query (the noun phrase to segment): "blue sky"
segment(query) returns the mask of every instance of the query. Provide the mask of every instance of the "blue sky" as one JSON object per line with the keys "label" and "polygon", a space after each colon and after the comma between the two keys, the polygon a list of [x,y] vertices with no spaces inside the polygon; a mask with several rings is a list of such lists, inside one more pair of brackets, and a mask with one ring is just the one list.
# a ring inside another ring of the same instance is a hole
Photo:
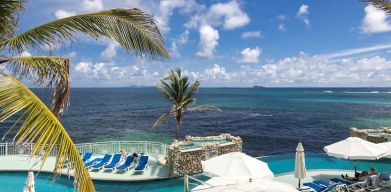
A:
{"label": "blue sky", "polygon": [[306,1],[286,0],[282,1],[266,0],[261,1],[239,0],[213,0],[209,1],[183,0],[156,1],[148,0],[118,0],[114,1],[104,0],[70,0],[66,1],[54,0],[33,0],[26,3],[27,8],[20,20],[20,32],[52,20],[83,13],[115,8],[141,8],[157,20],[171,54],[171,59],[163,62],[145,60],[123,51],[116,43],[106,39],[95,40],[81,36],[77,42],[61,47],[57,46],[49,50],[26,50],[26,54],[38,55],[43,54],[62,55],[71,57],[72,67],[72,87],[120,87],[134,85],[154,85],[166,74],[168,69],[179,67],[193,79],[201,80],[201,86],[250,86],[257,85],[290,87],[295,86],[391,86],[391,22],[388,16],[371,5],[354,0]]}

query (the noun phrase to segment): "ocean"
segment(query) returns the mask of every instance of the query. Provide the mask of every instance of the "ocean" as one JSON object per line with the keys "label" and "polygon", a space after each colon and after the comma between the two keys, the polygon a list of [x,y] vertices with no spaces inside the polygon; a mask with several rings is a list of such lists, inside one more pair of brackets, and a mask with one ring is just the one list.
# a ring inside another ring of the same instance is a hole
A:
{"label": "ocean", "polygon": [[[329,144],[348,137],[350,127],[373,128],[391,126],[391,88],[201,88],[195,97],[197,100],[196,105],[208,104],[220,107],[222,112],[213,111],[185,113],[183,126],[180,133],[182,139],[186,135],[202,136],[226,133],[241,137],[244,142],[243,151],[253,156],[262,156],[294,152],[298,142],[302,140],[306,152],[322,152],[325,145]],[[145,140],[169,143],[175,138],[176,130],[174,118],[170,118],[157,128],[152,128],[152,125],[159,115],[171,109],[170,105],[155,87],[149,88],[72,88],[71,93],[71,105],[61,118],[61,121],[73,139],[75,143],[100,141],[121,140]],[[48,101],[49,90],[34,89],[43,100]],[[0,125],[1,133],[4,133],[10,121]]]}

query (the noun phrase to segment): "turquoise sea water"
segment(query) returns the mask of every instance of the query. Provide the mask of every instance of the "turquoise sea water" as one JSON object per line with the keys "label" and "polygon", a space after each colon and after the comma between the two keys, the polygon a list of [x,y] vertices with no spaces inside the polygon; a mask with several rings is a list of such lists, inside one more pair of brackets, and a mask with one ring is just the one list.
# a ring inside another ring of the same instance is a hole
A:
{"label": "turquoise sea water", "polygon": [[[244,152],[254,156],[261,156],[293,152],[300,139],[303,143],[307,152],[323,152],[323,146],[348,137],[349,127],[374,127],[391,126],[391,88],[267,88],[263,89],[245,88],[201,88],[197,96],[197,105],[204,104],[216,105],[221,108],[222,112],[211,112],[189,113],[185,114],[183,127],[180,132],[182,138],[186,135],[214,135],[226,132],[243,137],[244,143]],[[167,122],[156,128],[152,128],[153,121],[162,113],[172,108],[156,88],[93,88],[89,89],[71,89],[71,106],[60,119],[76,143],[84,142],[116,140],[148,140],[168,143],[175,138],[175,125],[174,118],[169,118]],[[49,91],[35,90],[41,97],[47,100]],[[0,124],[0,134],[5,131],[12,123]]]}
{"label": "turquoise sea water", "polygon": [[[95,182],[95,186],[98,192],[133,192],[137,191],[142,192],[183,192],[183,180],[181,177],[176,179],[172,179],[146,182],[129,182],[125,183],[117,182]],[[321,154],[308,153],[310,154],[306,154],[306,163],[307,169],[338,169],[351,170],[354,162],[346,160],[338,159]],[[36,192],[73,192],[72,180],[64,177],[52,183],[51,174],[41,173],[36,177]],[[259,158],[263,161],[267,162],[271,170],[276,174],[291,172],[294,170],[294,154],[287,154],[283,155],[277,155]],[[7,172],[5,173],[0,173],[0,192],[4,191],[21,191],[21,186],[23,186],[27,176],[27,172]],[[379,171],[391,171],[391,159],[384,159],[376,161],[358,161],[357,166],[359,170],[367,170],[372,166],[376,167]],[[198,176],[199,179],[206,180],[206,177]]]}

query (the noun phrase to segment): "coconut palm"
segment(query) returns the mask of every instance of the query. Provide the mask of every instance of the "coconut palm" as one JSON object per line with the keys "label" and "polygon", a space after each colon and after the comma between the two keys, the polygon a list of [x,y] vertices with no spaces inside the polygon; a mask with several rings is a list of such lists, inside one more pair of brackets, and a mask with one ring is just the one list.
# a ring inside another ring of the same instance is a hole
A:
{"label": "coconut palm", "polygon": [[199,81],[195,81],[194,83],[190,85],[190,82],[187,76],[183,76],[180,69],[170,70],[167,77],[161,80],[157,86],[168,101],[173,105],[171,110],[167,112],[162,114],[154,123],[153,127],[156,127],[164,121],[168,117],[172,115],[175,117],[177,130],[176,131],[176,139],[179,140],[179,133],[183,120],[183,116],[185,111],[195,111],[216,110],[221,111],[218,107],[210,105],[194,106],[196,100],[194,97],[200,85]]}
{"label": "coconut palm", "polygon": [[376,7],[384,11],[389,14],[391,14],[391,2],[388,0],[363,0],[361,1],[370,3]]}
{"label": "coconut palm", "polygon": [[[30,156],[41,155],[44,163],[51,151],[55,148],[57,152],[54,173],[54,177],[61,173],[64,161],[68,160],[74,170],[78,191],[95,191],[94,187],[87,170],[84,166],[78,151],[66,130],[59,121],[60,114],[69,104],[70,88],[69,59],[65,57],[51,56],[25,55],[23,51],[34,48],[39,49],[56,45],[63,45],[68,41],[75,40],[77,35],[83,34],[97,39],[105,37],[119,43],[125,50],[150,59],[159,59],[168,58],[168,53],[164,46],[164,41],[154,20],[148,15],[138,9],[115,9],[73,16],[53,21],[23,32],[16,31],[18,17],[24,9],[22,0],[1,0],[0,5],[0,115],[0,123],[13,116],[17,117],[13,126],[7,131],[6,135],[13,129],[17,129],[14,139],[15,144],[35,143]],[[53,88],[51,108],[47,107],[34,93],[22,83],[20,79],[31,79],[36,86]]]}

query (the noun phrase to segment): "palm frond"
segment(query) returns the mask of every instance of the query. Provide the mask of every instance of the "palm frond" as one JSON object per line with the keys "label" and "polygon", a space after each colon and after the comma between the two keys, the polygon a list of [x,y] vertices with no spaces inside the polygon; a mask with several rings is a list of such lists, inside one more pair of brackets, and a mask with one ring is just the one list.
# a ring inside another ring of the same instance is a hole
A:
{"label": "palm frond", "polygon": [[70,88],[69,59],[64,57],[46,56],[19,56],[6,60],[5,64],[10,70],[13,74],[21,79],[26,77],[34,81],[35,85],[47,87],[53,87],[52,100],[52,111],[55,115],[55,116],[59,117],[65,108],[69,106]]}
{"label": "palm frond", "polygon": [[199,81],[195,81],[191,86],[190,89],[187,89],[184,97],[183,100],[187,100],[191,98],[196,94],[198,89],[200,85],[200,82]]}
{"label": "palm frond", "polygon": [[10,117],[14,115],[21,115],[15,123],[16,124],[21,125],[16,134],[14,139],[16,144],[27,143],[35,143],[32,149],[31,156],[38,155],[42,156],[42,163],[41,168],[52,150],[57,146],[56,163],[55,161],[54,174],[55,176],[61,173],[64,161],[68,159],[73,168],[76,181],[78,185],[78,191],[88,192],[95,191],[93,184],[88,171],[84,165],[77,149],[70,137],[59,121],[40,99],[29,89],[15,78],[14,77],[1,74],[0,77],[0,105],[1,109],[0,114],[0,122],[3,122]]}
{"label": "palm frond", "polygon": [[188,108],[186,109],[189,111],[198,111],[213,110],[222,112],[220,111],[223,111],[219,108],[215,106],[209,105],[201,105],[203,106],[199,106]]}
{"label": "palm frond", "polygon": [[171,89],[170,89],[168,84],[162,80],[156,85],[156,86],[160,91],[165,98],[166,96],[166,99],[174,103],[175,103],[175,101],[174,94],[172,94]]}
{"label": "palm frond", "polygon": [[376,7],[382,10],[388,14],[391,14],[391,2],[388,0],[361,0],[361,1],[370,3]]}
{"label": "palm frond", "polygon": [[118,42],[125,49],[147,58],[156,59],[169,58],[168,52],[165,48],[163,38],[154,20],[149,15],[138,9],[133,9],[115,9],[73,16],[56,20],[32,29],[4,41],[0,43],[0,48],[6,46],[12,50],[20,52],[29,47],[39,47],[45,45],[50,46],[54,44],[64,44],[66,41],[75,39],[74,34],[80,32],[97,39],[104,36]]}
{"label": "palm frond", "polygon": [[18,17],[18,12],[23,9],[22,1],[18,0],[1,0],[0,3],[0,42],[12,36],[17,25]]}
{"label": "palm frond", "polygon": [[154,128],[161,124],[166,118],[173,114],[173,112],[167,112],[163,114],[154,122],[153,127]]}

